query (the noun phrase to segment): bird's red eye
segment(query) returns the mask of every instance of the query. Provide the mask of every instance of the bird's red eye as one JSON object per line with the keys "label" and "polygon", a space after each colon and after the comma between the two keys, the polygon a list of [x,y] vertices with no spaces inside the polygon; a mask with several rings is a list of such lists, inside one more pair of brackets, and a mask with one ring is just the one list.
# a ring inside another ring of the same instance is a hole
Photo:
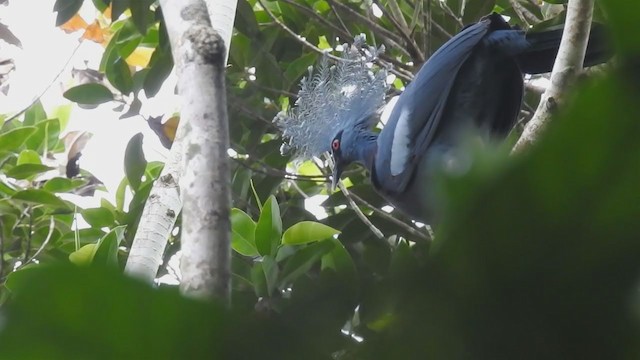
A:
{"label": "bird's red eye", "polygon": [[340,146],[340,141],[338,139],[334,139],[332,142],[331,146],[333,151],[335,151],[339,150]]}

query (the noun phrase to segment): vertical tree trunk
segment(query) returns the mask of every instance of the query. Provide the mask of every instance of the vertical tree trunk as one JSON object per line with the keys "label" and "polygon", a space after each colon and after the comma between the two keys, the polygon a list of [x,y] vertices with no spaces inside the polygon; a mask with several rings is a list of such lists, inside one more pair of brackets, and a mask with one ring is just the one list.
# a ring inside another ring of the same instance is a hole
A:
{"label": "vertical tree trunk", "polygon": [[[182,248],[183,254],[181,265],[184,293],[200,297],[210,297],[229,298],[229,208],[228,131],[224,85],[224,68],[228,54],[226,45],[230,41],[237,0],[224,0],[208,1],[209,14],[216,18],[214,31],[209,20],[204,2],[192,0],[179,2],[160,1],[172,46],[172,52],[179,78],[179,87],[182,100],[181,122],[167,162],[159,180],[155,183],[143,212],[142,219],[124,272],[152,282],[162,261],[162,256],[177,216],[182,206],[180,199],[187,204],[183,210]],[[178,189],[178,180],[184,187],[181,195]],[[224,44],[216,30],[225,35]]]}

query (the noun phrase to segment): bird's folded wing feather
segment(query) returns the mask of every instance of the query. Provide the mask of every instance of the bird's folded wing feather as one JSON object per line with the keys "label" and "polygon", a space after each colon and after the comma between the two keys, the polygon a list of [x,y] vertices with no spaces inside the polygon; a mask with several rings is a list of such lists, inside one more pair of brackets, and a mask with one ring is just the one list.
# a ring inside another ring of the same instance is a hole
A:
{"label": "bird's folded wing feather", "polygon": [[450,40],[431,56],[399,98],[378,140],[379,153],[376,162],[376,181],[385,189],[393,189],[399,192],[403,191],[411,177],[414,163],[420,160],[420,155],[424,153],[431,143],[440,123],[446,103],[458,72],[475,47],[487,33],[491,24],[490,20],[486,19],[468,27]]}

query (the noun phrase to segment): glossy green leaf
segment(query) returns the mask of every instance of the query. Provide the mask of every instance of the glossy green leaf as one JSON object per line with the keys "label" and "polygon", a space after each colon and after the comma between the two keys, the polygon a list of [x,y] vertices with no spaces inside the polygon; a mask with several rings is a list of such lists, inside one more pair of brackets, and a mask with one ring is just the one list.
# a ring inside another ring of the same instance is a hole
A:
{"label": "glossy green leaf", "polygon": [[28,164],[24,164],[15,166],[7,171],[6,174],[9,177],[16,179],[26,179],[53,169],[48,166],[40,164],[32,164],[26,163]]}
{"label": "glossy green leaf", "polygon": [[38,99],[33,105],[29,107],[25,113],[24,118],[23,125],[31,126],[42,120],[46,119],[47,117],[46,113],[40,101]]}
{"label": "glossy green leaf", "polygon": [[247,256],[255,256],[259,255],[255,242],[255,234],[256,224],[248,214],[239,209],[233,208],[231,211],[232,238],[231,243],[233,249],[240,254]]}
{"label": "glossy green leaf", "polygon": [[68,192],[77,188],[85,184],[86,181],[78,179],[71,179],[60,177],[57,177],[47,180],[43,186],[43,189],[48,191],[57,193],[64,192]]}
{"label": "glossy green leaf", "polygon": [[124,94],[128,94],[132,91],[133,85],[133,80],[131,72],[129,66],[126,62],[122,57],[118,57],[113,63],[107,64],[106,71],[106,76],[109,81],[113,86]]}
{"label": "glossy green leaf", "polygon": [[91,264],[101,266],[109,266],[118,267],[118,248],[121,242],[124,238],[124,232],[125,226],[119,226],[114,228],[99,241]]}
{"label": "glossy green leaf", "polygon": [[95,208],[85,209],[81,211],[82,217],[93,227],[99,228],[106,227],[113,227],[115,219],[113,213],[109,210],[105,208],[99,207],[101,208]]}
{"label": "glossy green leaf", "polygon": [[69,209],[68,204],[53,194],[47,191],[38,189],[30,189],[17,192],[11,196],[12,199],[19,200],[34,204],[47,205],[65,209]]}
{"label": "glossy green leaf", "polygon": [[12,151],[17,152],[18,148],[23,145],[28,138],[37,131],[37,127],[26,126],[22,127],[8,131],[0,135],[0,151]]}
{"label": "glossy green leaf", "polygon": [[71,101],[81,104],[98,105],[113,100],[113,95],[109,89],[103,85],[96,83],[89,83],[76,86],[67,90],[63,95],[66,98]]}
{"label": "glossy green leaf", "polygon": [[126,176],[129,183],[133,190],[136,191],[140,187],[143,175],[144,175],[147,164],[143,151],[142,145],[143,145],[143,133],[138,133],[131,138],[126,147],[124,163]]}
{"label": "glossy green leaf", "polygon": [[138,0],[130,2],[130,6],[131,14],[132,14],[131,18],[137,29],[141,34],[146,35],[147,29],[149,25],[153,19],[153,13],[150,11],[149,6],[154,1],[146,0]]}
{"label": "glossy green leaf", "polygon": [[160,43],[152,55],[150,61],[149,70],[144,79],[143,86],[145,93],[147,97],[152,97],[156,95],[173,68],[173,59],[169,50],[170,49],[163,49]]}
{"label": "glossy green leaf", "polygon": [[24,150],[19,154],[16,165],[31,164],[42,164],[40,157],[40,155],[35,151],[27,149],[28,150]]}
{"label": "glossy green leaf", "polygon": [[282,244],[293,245],[303,244],[323,240],[332,237],[340,233],[340,231],[318,222],[310,221],[303,221],[293,225],[284,232],[282,239]]}
{"label": "glossy green leaf", "polygon": [[255,231],[255,240],[257,249],[261,255],[265,255],[274,254],[277,247],[280,243],[282,234],[282,223],[278,204],[274,196],[270,196],[264,203]]}
{"label": "glossy green leaf", "polygon": [[39,153],[50,152],[55,148],[59,141],[60,131],[60,124],[58,119],[49,119],[38,122],[36,125],[37,131],[28,138],[25,144],[27,148],[39,152]]}

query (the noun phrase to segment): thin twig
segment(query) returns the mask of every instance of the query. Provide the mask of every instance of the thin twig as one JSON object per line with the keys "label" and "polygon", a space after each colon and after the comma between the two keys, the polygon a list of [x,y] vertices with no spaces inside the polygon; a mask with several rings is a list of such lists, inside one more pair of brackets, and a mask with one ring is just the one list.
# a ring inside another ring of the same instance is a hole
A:
{"label": "thin twig", "polygon": [[445,14],[449,16],[454,20],[455,20],[460,27],[461,27],[465,26],[461,18],[456,14],[453,11],[448,5],[447,2],[442,1],[438,1]]}
{"label": "thin twig", "polygon": [[345,32],[349,33],[351,38],[354,37],[352,36],[350,31],[345,24],[339,14],[331,3],[332,2],[328,2],[329,6],[332,11],[343,28]]}
{"label": "thin twig", "polygon": [[374,206],[354,193],[351,193],[351,196],[357,201],[371,209],[375,213],[389,221],[401,227],[406,231],[414,236],[418,237],[421,240],[428,241],[432,240],[428,235],[422,232],[410,225],[396,218],[390,214]]}
{"label": "thin twig", "polygon": [[[346,188],[340,179],[337,179],[336,182],[338,186],[347,199],[349,205],[356,214],[361,221],[366,225],[377,238],[381,239],[385,238],[383,233],[371,222],[357,205],[354,201],[350,192]],[[325,169],[314,158],[314,163],[322,173],[325,173]],[[335,165],[329,156],[327,161],[332,169]]]}
{"label": "thin twig", "polygon": [[379,7],[383,14],[385,16],[389,18],[391,22],[404,39],[405,43],[409,46],[409,51],[414,62],[418,62],[423,63],[425,59],[424,55],[415,41],[409,34],[407,24],[402,17],[403,24],[399,23],[393,14],[389,14],[381,3],[377,0],[373,0],[374,4],[375,4]]}
{"label": "thin twig", "polygon": [[26,262],[28,258],[29,253],[33,234],[32,235],[33,223],[33,215],[30,207],[27,208],[28,216],[28,227],[27,240],[25,248],[25,254],[24,252],[23,262]]}
{"label": "thin twig", "polygon": [[331,54],[326,51],[321,49],[309,42],[304,39],[297,34],[275,16],[263,2],[262,0],[258,0],[258,2],[272,20],[286,32],[303,45],[320,54],[325,55],[329,58],[335,61],[340,61],[344,62],[346,60]]}
{"label": "thin twig", "polygon": [[[337,1],[333,0],[328,0],[329,3],[334,5],[343,10],[349,15],[353,18],[364,23],[364,24],[374,32],[383,37],[389,39],[398,44],[402,43],[403,41],[402,37],[384,28],[370,19],[364,16],[352,9],[348,6]],[[400,50],[404,50],[401,47]]]}
{"label": "thin twig", "polygon": [[354,201],[351,194],[339,179],[337,183],[340,189],[347,199],[349,204],[352,209],[360,219],[371,231],[374,235],[380,239],[385,239],[384,234],[371,222],[357,205]]}
{"label": "thin twig", "polygon": [[51,216],[50,219],[49,230],[47,235],[45,239],[41,245],[35,253],[27,260],[22,264],[21,263],[20,268],[24,267],[38,257],[43,250],[44,250],[46,246],[49,242],[52,236],[54,228],[55,228],[55,222],[53,216]]}
{"label": "thin twig", "polygon": [[513,9],[521,20],[529,27],[536,24],[540,23],[541,20],[539,19],[532,13],[516,0],[509,0],[510,4],[511,4]]}
{"label": "thin twig", "polygon": [[346,27],[344,29],[341,29],[333,23],[329,21],[324,17],[319,14],[314,10],[295,1],[291,0],[279,0],[291,5],[312,16],[316,20],[320,23],[330,28],[344,37],[349,41],[353,41],[353,37]]}
{"label": "thin twig", "polygon": [[257,169],[248,164],[242,159],[231,157],[232,160],[237,163],[241,166],[253,171],[264,174],[265,175],[277,177],[282,177],[288,180],[300,181],[315,182],[329,183],[330,182],[328,178],[323,176],[319,176],[301,175],[291,173],[269,166],[260,160],[254,159],[250,156],[246,159],[253,163],[261,166],[261,169]]}

